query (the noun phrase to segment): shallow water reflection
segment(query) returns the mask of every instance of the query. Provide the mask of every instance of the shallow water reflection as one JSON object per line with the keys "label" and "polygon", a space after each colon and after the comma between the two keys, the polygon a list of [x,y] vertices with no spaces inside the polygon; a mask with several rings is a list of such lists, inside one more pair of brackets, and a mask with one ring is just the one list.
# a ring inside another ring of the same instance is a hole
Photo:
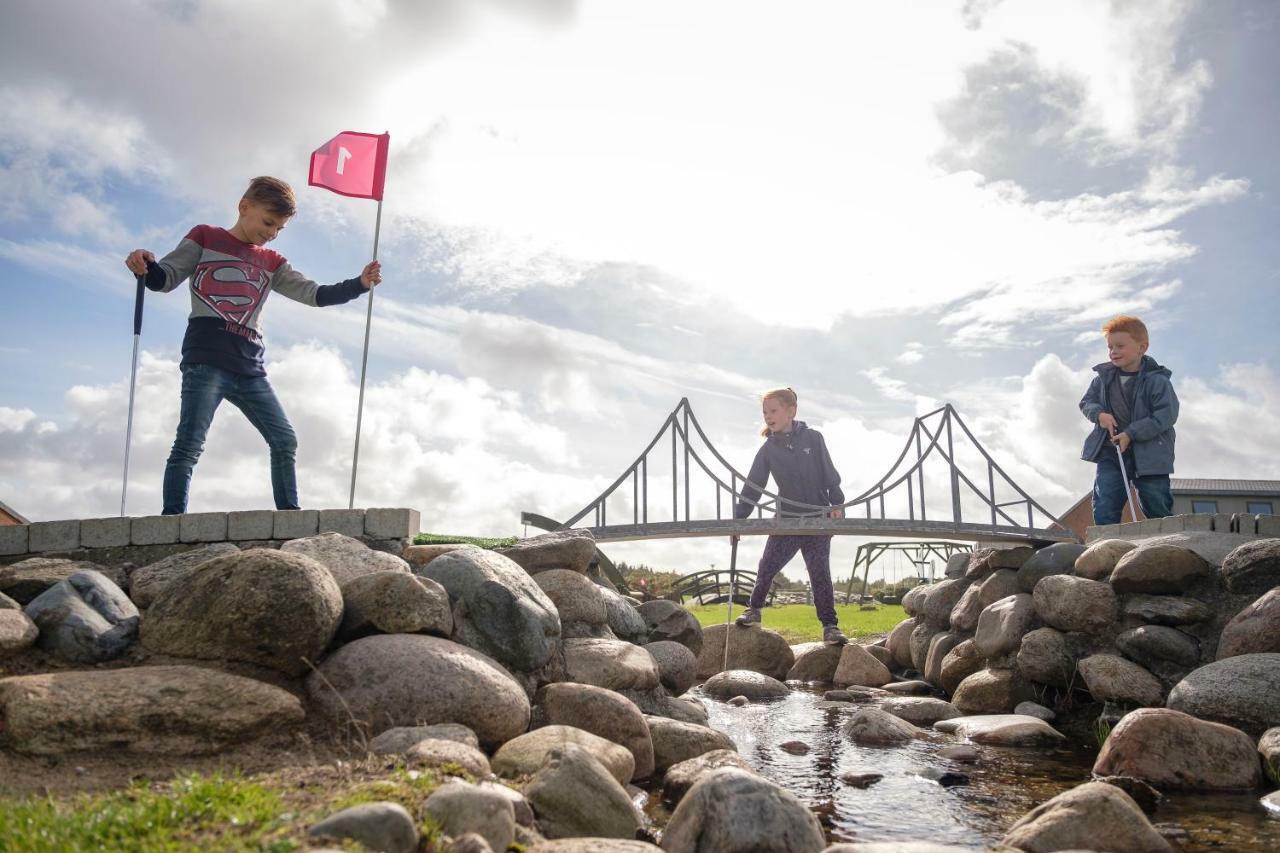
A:
{"label": "shallow water reflection", "polygon": [[[793,693],[780,700],[737,708],[701,695],[710,714],[710,724],[732,736],[742,756],[767,777],[788,788],[815,811],[831,841],[923,840],[982,848],[999,840],[1010,825],[1033,806],[1088,779],[1096,750],[1084,747],[1023,749],[975,746],[981,756],[977,764],[962,765],[937,756],[938,749],[958,742],[952,737],[941,735],[903,747],[859,747],[841,736],[840,726],[857,704],[823,702],[821,689],[793,684]],[[1262,791],[1250,795],[1168,796],[1152,819],[1179,851],[1280,851],[1280,819],[1270,818],[1258,803]],[[954,771],[969,777],[969,783],[946,788],[920,774],[938,770]],[[839,781],[844,772],[883,773],[883,779],[863,790]],[[794,755],[779,748],[781,742],[798,740],[810,746],[808,754]]]}

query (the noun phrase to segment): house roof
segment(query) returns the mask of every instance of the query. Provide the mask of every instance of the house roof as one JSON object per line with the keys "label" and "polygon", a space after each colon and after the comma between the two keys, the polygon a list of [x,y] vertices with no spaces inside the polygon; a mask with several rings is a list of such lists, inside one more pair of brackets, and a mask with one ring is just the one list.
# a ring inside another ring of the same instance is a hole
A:
{"label": "house roof", "polygon": [[1251,480],[1188,478],[1171,478],[1170,483],[1172,492],[1182,494],[1210,494],[1252,496],[1280,496],[1280,480]]}
{"label": "house roof", "polygon": [[29,520],[3,502],[4,501],[0,501],[0,511],[5,513],[21,524],[30,524]]}

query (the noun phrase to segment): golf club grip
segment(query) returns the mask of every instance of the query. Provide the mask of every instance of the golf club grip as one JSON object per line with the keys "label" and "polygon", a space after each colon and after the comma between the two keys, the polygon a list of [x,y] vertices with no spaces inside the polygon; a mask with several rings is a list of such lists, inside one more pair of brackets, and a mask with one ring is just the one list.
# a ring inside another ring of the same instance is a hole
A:
{"label": "golf club grip", "polygon": [[145,286],[145,275],[136,275],[136,281],[137,285],[133,321],[133,331],[135,336],[140,335],[142,327],[143,305]]}

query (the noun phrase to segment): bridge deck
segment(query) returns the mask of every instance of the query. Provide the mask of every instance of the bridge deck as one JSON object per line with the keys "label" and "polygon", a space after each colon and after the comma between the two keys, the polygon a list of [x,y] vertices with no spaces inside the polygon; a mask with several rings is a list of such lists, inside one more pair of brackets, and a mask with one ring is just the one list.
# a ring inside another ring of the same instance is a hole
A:
{"label": "bridge deck", "polygon": [[748,518],[750,519],[701,520],[606,526],[589,528],[598,542],[619,542],[668,538],[779,535],[843,535],[877,537],[933,538],[972,541],[1002,541],[1024,543],[1074,542],[1076,538],[1070,531],[1059,529],[1030,529],[1020,532],[987,524],[852,518],[837,519],[823,518]]}

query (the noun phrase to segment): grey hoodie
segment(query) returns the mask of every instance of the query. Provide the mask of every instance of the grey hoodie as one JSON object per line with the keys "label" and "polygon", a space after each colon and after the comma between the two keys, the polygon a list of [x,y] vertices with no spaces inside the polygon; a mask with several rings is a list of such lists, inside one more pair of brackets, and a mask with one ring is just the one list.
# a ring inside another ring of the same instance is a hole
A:
{"label": "grey hoodie", "polygon": [[[1174,427],[1179,411],[1179,402],[1170,379],[1172,373],[1149,356],[1143,356],[1135,383],[1131,421],[1124,431],[1130,435],[1135,470],[1128,472],[1131,477],[1170,474],[1174,472]],[[1096,374],[1079,405],[1081,411],[1088,420],[1095,424],[1095,428],[1085,441],[1081,459],[1098,463],[1105,453],[1115,455],[1106,430],[1096,424],[1102,412],[1113,413],[1107,398],[1113,374],[1119,369],[1109,362],[1093,367]]]}
{"label": "grey hoodie", "polygon": [[[845,499],[840,484],[841,477],[834,466],[821,434],[801,421],[794,421],[791,432],[769,435],[757,453],[748,476],[748,483],[743,485],[741,499],[735,507],[735,518],[744,518],[750,515],[761,495],[760,487],[766,486],[771,473],[777,484],[777,494],[787,500],[819,506],[840,505]],[[815,510],[789,505],[784,499],[781,514],[785,516],[805,515]]]}

